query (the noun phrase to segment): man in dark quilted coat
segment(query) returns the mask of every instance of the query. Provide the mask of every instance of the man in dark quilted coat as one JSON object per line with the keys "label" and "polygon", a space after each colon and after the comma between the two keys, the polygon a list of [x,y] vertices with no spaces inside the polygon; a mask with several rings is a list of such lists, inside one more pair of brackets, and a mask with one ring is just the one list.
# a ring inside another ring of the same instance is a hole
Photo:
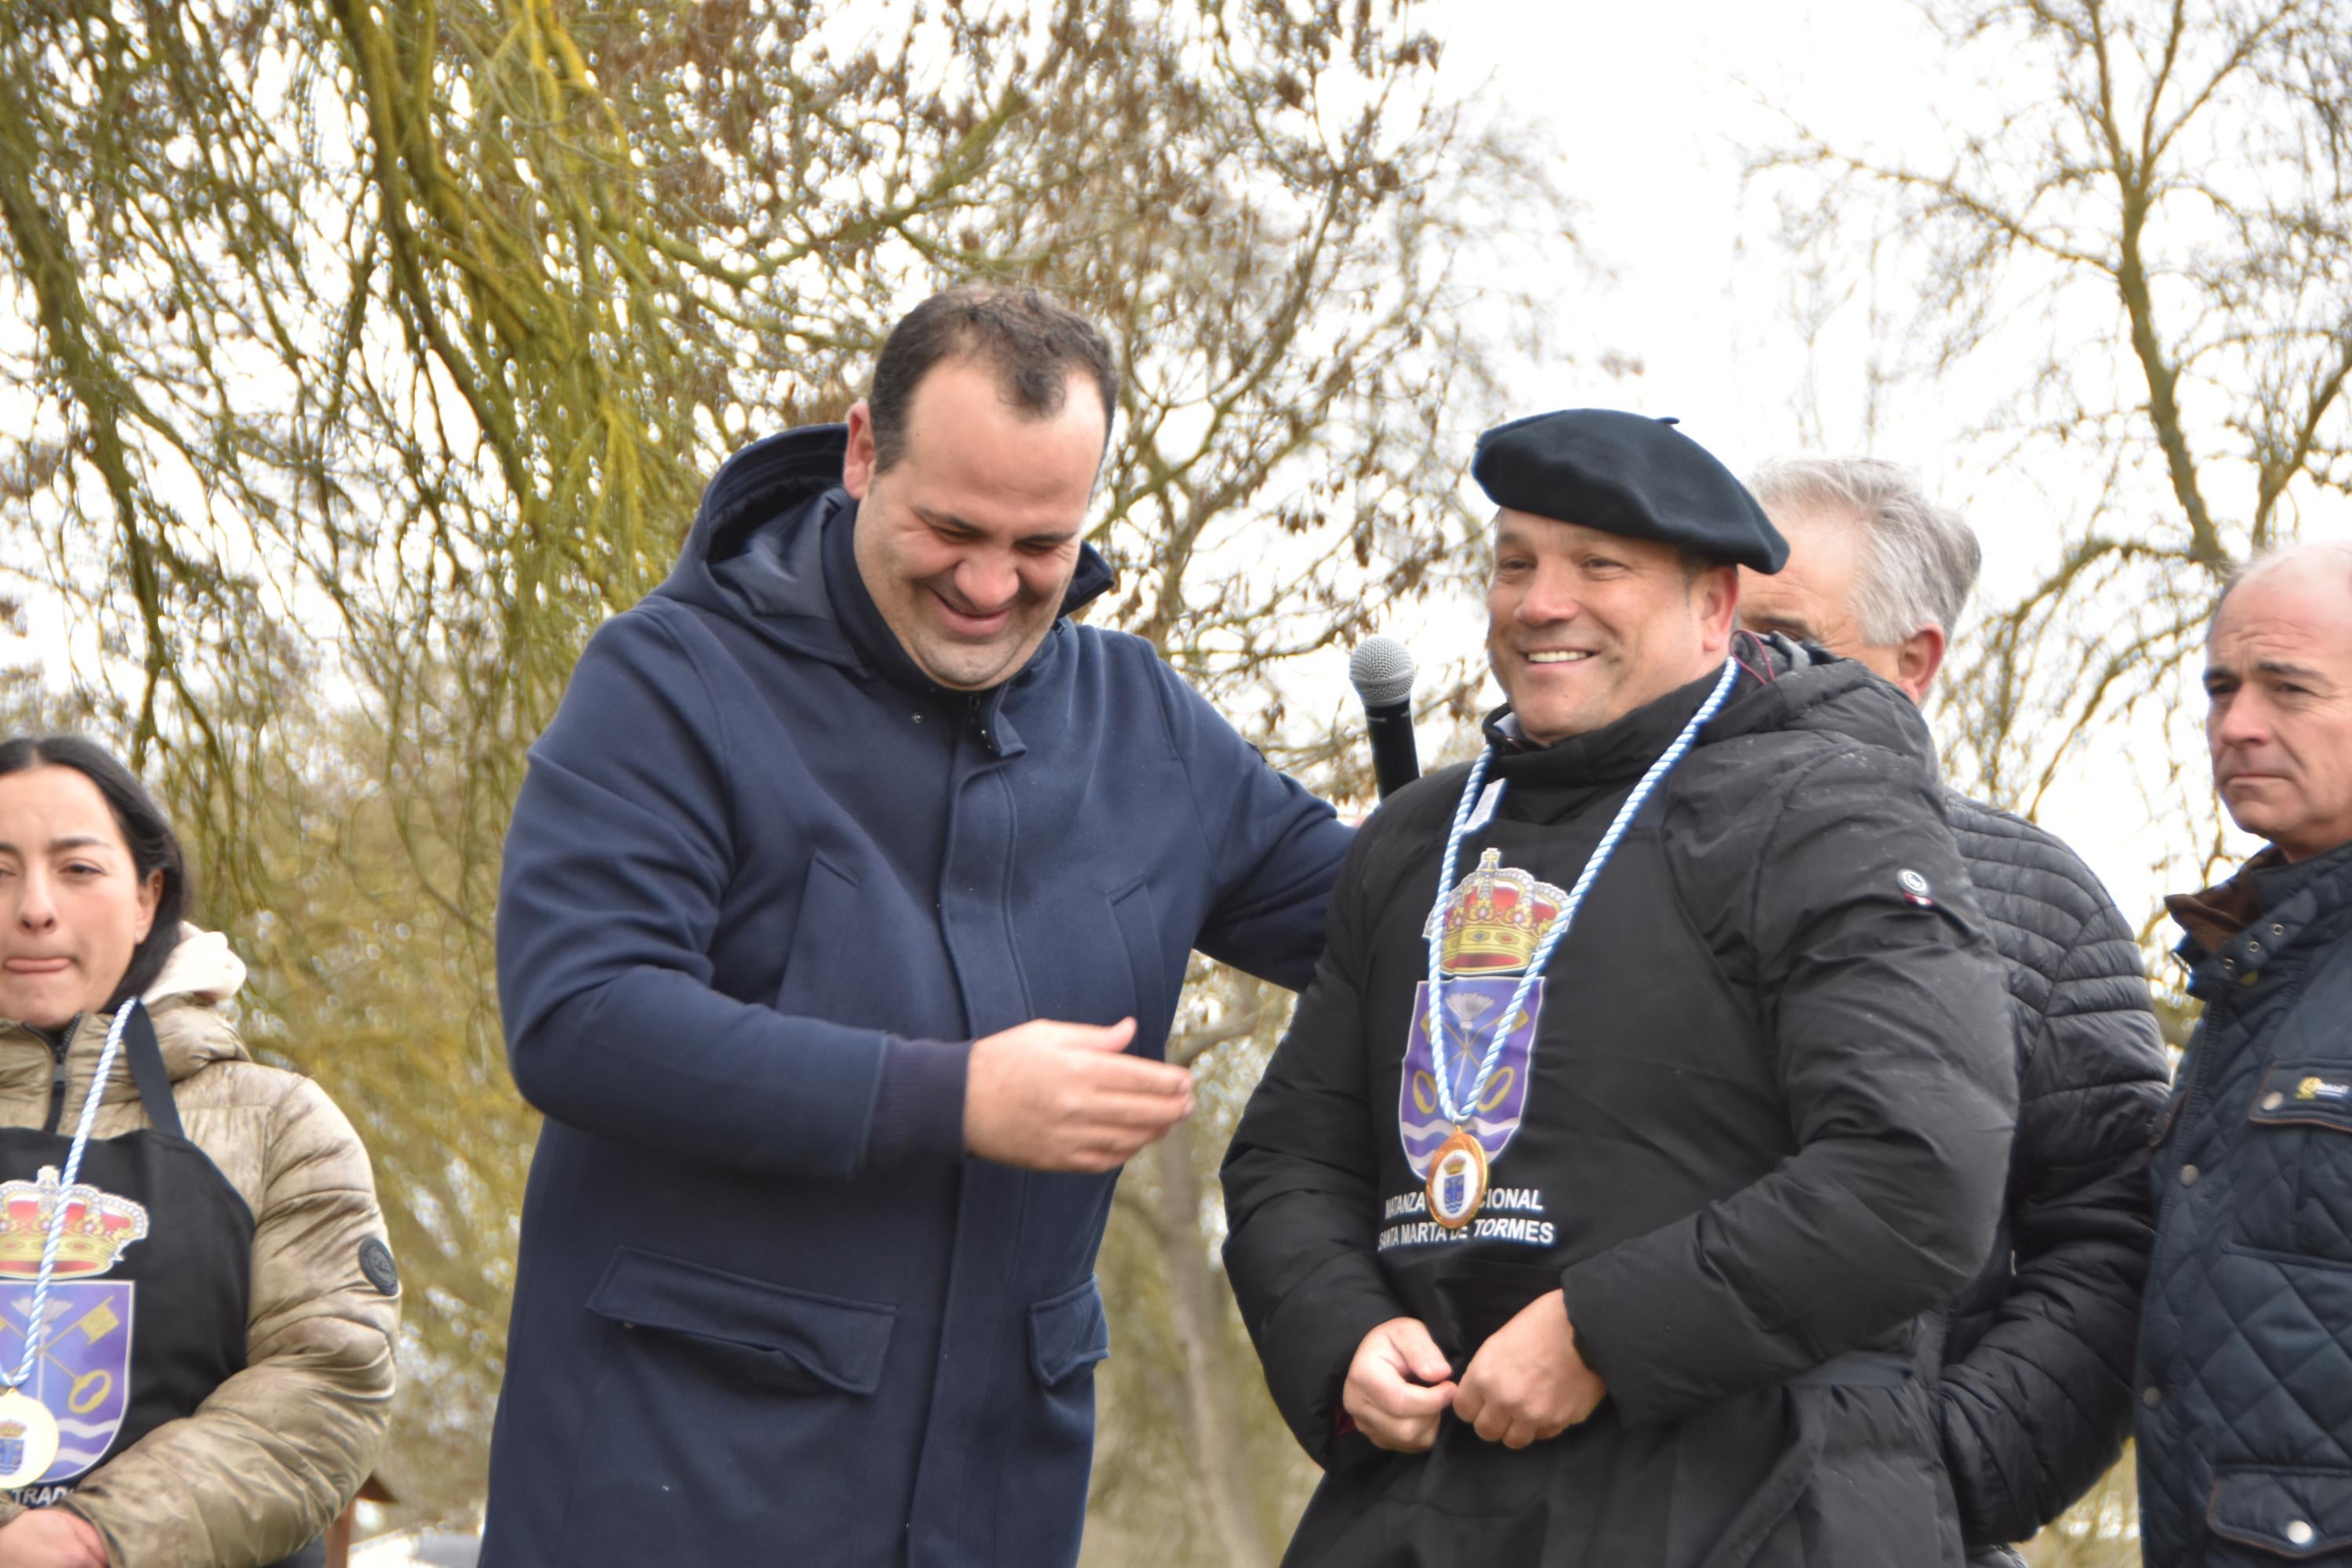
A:
{"label": "man in dark quilted coat", "polygon": [[2186,935],[2177,950],[2203,1015],[2178,1072],[2151,1168],[2158,1226],[2140,1342],[2138,1452],[2144,1552],[2148,1568],[2196,1568],[2281,1563],[2352,1565],[2352,546],[2310,544],[2253,563],[2223,595],[2206,643],[2207,731],[2216,787],[2232,819],[2268,846],[2220,886],[2167,900]]}
{"label": "man in dark quilted coat", "polygon": [[[2130,1426],[2132,1360],[2149,1243],[2147,1139],[2168,1075],[2134,934],[2095,875],[2064,843],[2024,819],[1947,790],[1946,811],[2007,973],[2014,1029],[2021,1101],[2000,1234],[1981,1272],[1949,1305],[1938,1398],[1942,1446],[1972,1564],[1986,1568],[2019,1562],[2011,1548],[2062,1512],[2117,1458]],[[1930,500],[1911,470],[1878,459],[1805,457],[1769,464],[1749,484],[1791,547],[1782,573],[1742,581],[1741,620],[1865,664],[1918,702],[1931,687],[1978,572],[1980,551],[1964,521]]]}

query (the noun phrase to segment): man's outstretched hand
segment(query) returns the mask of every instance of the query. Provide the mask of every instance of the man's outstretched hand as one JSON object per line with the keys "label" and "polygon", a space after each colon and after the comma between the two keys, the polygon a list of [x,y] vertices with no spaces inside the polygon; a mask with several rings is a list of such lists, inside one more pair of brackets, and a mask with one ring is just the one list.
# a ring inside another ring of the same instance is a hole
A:
{"label": "man's outstretched hand", "polygon": [[1472,1358],[1452,1404],[1455,1414],[1485,1438],[1516,1449],[1555,1436],[1589,1417],[1607,1395],[1606,1384],[1579,1355],[1562,1290],[1554,1289],[1532,1301],[1483,1343]]}
{"label": "man's outstretched hand", "polygon": [[1433,1446],[1444,1412],[1457,1395],[1449,1363],[1420,1320],[1400,1316],[1374,1328],[1361,1342],[1348,1372],[1342,1393],[1342,1406],[1357,1426],[1376,1446],[1397,1452],[1423,1453]]}
{"label": "man's outstretched hand", "polygon": [[1115,1169],[1192,1113],[1193,1079],[1184,1068],[1123,1054],[1135,1031],[1134,1018],[1107,1027],[1039,1019],[980,1039],[972,1045],[967,1069],[964,1118],[965,1142],[971,1152],[1005,1164],[1034,1170],[1097,1173]]}

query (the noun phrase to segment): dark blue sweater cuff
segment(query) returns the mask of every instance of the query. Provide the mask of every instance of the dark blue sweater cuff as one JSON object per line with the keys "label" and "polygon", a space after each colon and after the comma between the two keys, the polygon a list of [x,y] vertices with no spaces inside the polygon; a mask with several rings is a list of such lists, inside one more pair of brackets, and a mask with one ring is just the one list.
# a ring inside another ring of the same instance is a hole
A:
{"label": "dark blue sweater cuff", "polygon": [[867,1142],[866,1166],[881,1168],[929,1158],[961,1159],[965,1152],[963,1118],[970,1042],[947,1042],[888,1037]]}

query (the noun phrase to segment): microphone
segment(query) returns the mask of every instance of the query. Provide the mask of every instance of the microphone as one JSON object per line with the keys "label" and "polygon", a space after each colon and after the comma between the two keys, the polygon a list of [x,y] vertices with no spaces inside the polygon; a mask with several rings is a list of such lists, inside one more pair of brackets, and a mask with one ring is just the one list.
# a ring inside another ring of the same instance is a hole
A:
{"label": "microphone", "polygon": [[1358,646],[1349,658],[1349,678],[1364,704],[1378,793],[1382,801],[1421,776],[1409,702],[1417,668],[1405,644],[1391,637],[1376,635]]}

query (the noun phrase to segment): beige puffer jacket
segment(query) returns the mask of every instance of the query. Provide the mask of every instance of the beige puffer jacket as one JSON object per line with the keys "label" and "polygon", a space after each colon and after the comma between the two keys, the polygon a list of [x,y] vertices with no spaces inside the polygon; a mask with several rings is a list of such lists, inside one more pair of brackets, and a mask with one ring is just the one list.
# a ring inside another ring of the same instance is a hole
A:
{"label": "beige puffer jacket", "polygon": [[[167,1424],[104,1460],[59,1505],[87,1517],[106,1537],[112,1568],[253,1568],[276,1562],[320,1535],[365,1479],[381,1447],[394,1388],[398,1300],[377,1289],[359,1267],[362,1242],[385,1235],[366,1153],[352,1126],[319,1087],[298,1074],[254,1063],[217,1004],[233,996],[247,973],[222,936],[190,927],[146,999],[186,1135],[210,1157],[254,1213],[247,1368],[223,1382],[193,1416]],[[42,1125],[50,1101],[53,1056],[44,1038],[14,1023],[0,1022],[0,1126]],[[111,1018],[84,1017],[68,1045],[65,1131],[70,1133]],[[126,1061],[118,1056],[92,1135],[115,1136],[148,1124]],[[0,1498],[0,1523],[23,1510]]]}

